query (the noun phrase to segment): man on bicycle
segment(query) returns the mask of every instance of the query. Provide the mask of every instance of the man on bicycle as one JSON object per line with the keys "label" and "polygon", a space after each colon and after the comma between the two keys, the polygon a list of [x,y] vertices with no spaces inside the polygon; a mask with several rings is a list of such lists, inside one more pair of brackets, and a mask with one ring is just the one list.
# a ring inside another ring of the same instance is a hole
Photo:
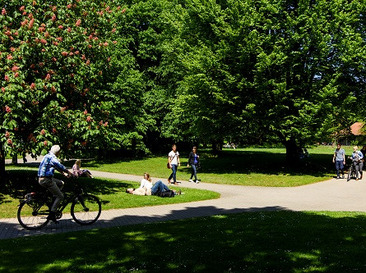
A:
{"label": "man on bicycle", "polygon": [[57,224],[56,216],[56,212],[59,205],[62,200],[63,200],[64,196],[61,190],[63,188],[64,182],[61,180],[54,178],[54,173],[55,169],[64,174],[65,172],[68,176],[72,176],[72,173],[68,170],[67,170],[65,166],[61,164],[57,158],[60,152],[60,145],[54,145],[49,152],[43,159],[40,164],[38,172],[38,183],[42,186],[46,188],[54,195],[55,199],[50,210],[49,216],[46,219],[51,220]]}

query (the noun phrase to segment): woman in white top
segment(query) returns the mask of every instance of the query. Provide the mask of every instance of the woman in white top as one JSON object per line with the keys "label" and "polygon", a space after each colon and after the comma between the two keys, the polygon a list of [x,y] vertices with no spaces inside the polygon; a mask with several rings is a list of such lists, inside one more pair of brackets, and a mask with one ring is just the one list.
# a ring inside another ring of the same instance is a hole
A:
{"label": "woman in white top", "polygon": [[[135,195],[158,195],[163,192],[167,191],[171,191],[170,190],[163,182],[159,180],[153,186],[150,175],[146,172],[143,179],[141,180],[140,187],[136,189],[130,188],[126,190],[126,193],[134,194]],[[182,191],[177,192],[173,190],[174,194],[174,195],[182,193],[180,192]]]}
{"label": "woman in white top", "polygon": [[172,171],[172,172],[168,179],[168,184],[172,184],[171,183],[171,179],[173,179],[173,182],[172,183],[175,184],[177,183],[176,178],[176,174],[178,166],[180,166],[180,162],[179,153],[175,144],[172,145],[172,150],[168,155],[168,163]]}

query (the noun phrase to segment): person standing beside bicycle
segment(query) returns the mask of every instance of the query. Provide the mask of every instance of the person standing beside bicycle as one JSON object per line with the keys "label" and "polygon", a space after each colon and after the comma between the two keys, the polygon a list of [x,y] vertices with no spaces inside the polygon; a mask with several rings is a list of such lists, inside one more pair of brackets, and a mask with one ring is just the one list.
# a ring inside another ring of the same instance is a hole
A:
{"label": "person standing beside bicycle", "polygon": [[[362,179],[363,175],[362,168],[363,170],[363,156],[362,152],[358,150],[358,146],[354,146],[353,148],[352,159],[352,164],[354,165],[356,172],[356,180]],[[359,179],[359,175],[360,173],[360,177]]]}
{"label": "person standing beside bicycle", "polygon": [[345,150],[342,148],[340,143],[339,142],[333,156],[333,163],[335,163],[337,178],[338,180],[340,177],[340,172],[342,175],[342,179],[344,179],[344,166],[346,162],[345,157]]}
{"label": "person standing beside bicycle", "polygon": [[54,173],[55,169],[64,174],[65,172],[68,176],[72,176],[72,173],[68,170],[67,170],[65,166],[61,164],[57,158],[60,152],[60,145],[55,145],[51,147],[51,148],[48,154],[44,156],[43,160],[41,161],[38,172],[38,183],[49,191],[54,195],[55,199],[50,210],[49,216],[46,219],[51,220],[57,224],[56,216],[56,212],[59,205],[62,200],[63,200],[64,196],[61,190],[63,188],[64,182],[61,180],[54,178]]}

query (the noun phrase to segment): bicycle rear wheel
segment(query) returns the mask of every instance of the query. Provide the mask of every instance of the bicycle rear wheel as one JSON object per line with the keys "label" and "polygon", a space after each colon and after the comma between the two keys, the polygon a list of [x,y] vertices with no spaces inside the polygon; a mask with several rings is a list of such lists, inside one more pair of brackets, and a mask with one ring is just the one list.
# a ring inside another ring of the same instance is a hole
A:
{"label": "bicycle rear wheel", "polygon": [[92,224],[97,221],[100,216],[101,212],[101,203],[98,197],[97,197],[93,195],[85,194],[81,194],[74,200],[71,206],[71,214],[73,218],[78,224],[83,225],[88,225]]}
{"label": "bicycle rear wheel", "polygon": [[48,222],[47,217],[49,214],[49,209],[46,203],[39,203],[31,201],[23,201],[19,206],[17,213],[17,218],[20,225],[26,229],[30,230],[34,230],[39,229],[45,226]]}

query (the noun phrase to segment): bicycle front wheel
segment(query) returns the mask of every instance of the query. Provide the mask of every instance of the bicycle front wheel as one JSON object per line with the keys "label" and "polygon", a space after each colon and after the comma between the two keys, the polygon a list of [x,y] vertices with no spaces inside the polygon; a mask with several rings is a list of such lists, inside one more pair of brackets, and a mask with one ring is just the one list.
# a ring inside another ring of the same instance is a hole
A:
{"label": "bicycle front wheel", "polygon": [[40,229],[45,226],[48,222],[47,218],[49,214],[49,209],[46,203],[40,203],[25,201],[23,201],[19,206],[17,214],[17,218],[21,226],[25,228],[25,229],[32,230]]}
{"label": "bicycle front wheel", "polygon": [[97,197],[93,195],[85,194],[81,194],[74,200],[71,206],[71,214],[76,223],[80,224],[81,225],[88,225],[92,224],[97,221],[100,216],[101,212],[101,203],[98,197]]}

